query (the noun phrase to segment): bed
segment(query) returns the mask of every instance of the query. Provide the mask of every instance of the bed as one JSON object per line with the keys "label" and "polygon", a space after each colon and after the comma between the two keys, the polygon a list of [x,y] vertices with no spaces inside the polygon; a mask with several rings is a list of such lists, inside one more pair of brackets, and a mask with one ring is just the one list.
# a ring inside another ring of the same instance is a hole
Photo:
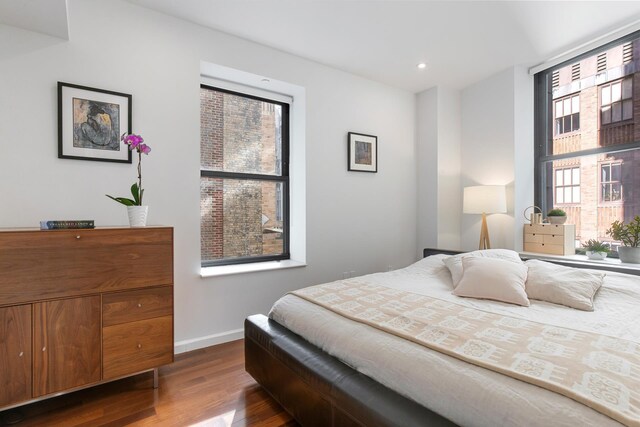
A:
{"label": "bed", "polygon": [[[612,418],[573,399],[549,390],[433,350],[365,324],[353,321],[298,296],[286,295],[275,304],[269,316],[251,316],[245,321],[246,370],[304,426],[388,426],[457,425],[482,426],[509,425],[590,425],[615,426],[620,424]],[[502,315],[563,327],[573,327],[638,343],[640,335],[640,279],[613,272],[608,273],[595,301],[595,312],[586,312],[534,300],[530,307],[519,307],[497,302],[462,298],[451,295],[451,275],[443,263],[444,258],[455,252],[425,250],[425,256],[432,255],[404,269],[364,277],[367,283],[375,283],[393,289],[428,295],[439,300],[454,302],[473,309],[487,310]]]}

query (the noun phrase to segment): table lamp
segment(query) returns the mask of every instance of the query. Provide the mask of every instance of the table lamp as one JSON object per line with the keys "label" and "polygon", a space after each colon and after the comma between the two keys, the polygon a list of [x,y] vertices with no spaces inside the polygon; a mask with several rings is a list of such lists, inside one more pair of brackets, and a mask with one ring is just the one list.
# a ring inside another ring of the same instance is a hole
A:
{"label": "table lamp", "polygon": [[486,214],[499,213],[506,213],[506,195],[505,186],[492,185],[477,186],[465,187],[463,197],[463,213],[468,214],[482,214],[482,223],[480,236],[479,249],[490,249],[490,242],[488,229],[486,219]]}

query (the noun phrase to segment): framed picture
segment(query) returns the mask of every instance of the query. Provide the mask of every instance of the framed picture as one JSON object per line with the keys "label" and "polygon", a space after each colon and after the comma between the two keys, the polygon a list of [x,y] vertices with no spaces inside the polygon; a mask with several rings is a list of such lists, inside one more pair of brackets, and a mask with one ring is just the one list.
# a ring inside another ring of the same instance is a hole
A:
{"label": "framed picture", "polygon": [[122,133],[131,133],[131,113],[132,95],[59,82],[58,83],[58,145],[58,158],[115,162],[132,163],[132,154],[120,140]]}
{"label": "framed picture", "polygon": [[375,136],[349,132],[348,135],[348,171],[373,172],[377,172],[377,137]]}

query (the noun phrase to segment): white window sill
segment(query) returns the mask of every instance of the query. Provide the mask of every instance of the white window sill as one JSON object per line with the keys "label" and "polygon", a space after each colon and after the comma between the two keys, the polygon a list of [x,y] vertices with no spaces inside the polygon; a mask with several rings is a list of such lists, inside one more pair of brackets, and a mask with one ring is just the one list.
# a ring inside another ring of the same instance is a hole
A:
{"label": "white window sill", "polygon": [[306,263],[300,261],[290,260],[284,260],[282,261],[275,261],[261,262],[242,264],[229,265],[206,267],[202,267],[200,274],[201,278],[247,273],[265,271],[286,269],[291,268],[305,267]]}
{"label": "white window sill", "polygon": [[618,259],[610,258],[606,258],[603,260],[590,260],[584,255],[574,255],[566,256],[542,254],[530,252],[519,252],[522,257],[539,259],[542,260],[546,259],[549,260],[557,260],[575,264],[583,265],[587,266],[592,265],[596,266],[611,267],[616,269],[619,271],[628,270],[629,273],[637,275],[640,270],[640,264],[623,263]]}

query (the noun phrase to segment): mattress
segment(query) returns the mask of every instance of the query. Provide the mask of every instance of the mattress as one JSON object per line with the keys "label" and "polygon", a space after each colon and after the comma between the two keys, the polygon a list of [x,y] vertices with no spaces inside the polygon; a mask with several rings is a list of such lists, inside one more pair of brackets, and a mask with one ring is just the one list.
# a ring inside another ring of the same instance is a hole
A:
{"label": "mattress", "polygon": [[[293,332],[362,373],[458,424],[465,426],[498,426],[502,425],[533,426],[572,426],[579,425],[612,426],[620,424],[588,407],[556,393],[459,360],[358,322],[352,321],[312,303],[289,294],[277,301],[270,312],[270,317]],[[530,308],[490,301],[460,298],[451,294],[452,286],[450,273],[443,263],[444,255],[436,255],[422,260],[404,269],[364,276],[367,282],[450,301],[501,314],[640,342],[640,277],[608,272],[604,283],[595,300],[595,312],[585,312],[558,305],[532,300]]]}

